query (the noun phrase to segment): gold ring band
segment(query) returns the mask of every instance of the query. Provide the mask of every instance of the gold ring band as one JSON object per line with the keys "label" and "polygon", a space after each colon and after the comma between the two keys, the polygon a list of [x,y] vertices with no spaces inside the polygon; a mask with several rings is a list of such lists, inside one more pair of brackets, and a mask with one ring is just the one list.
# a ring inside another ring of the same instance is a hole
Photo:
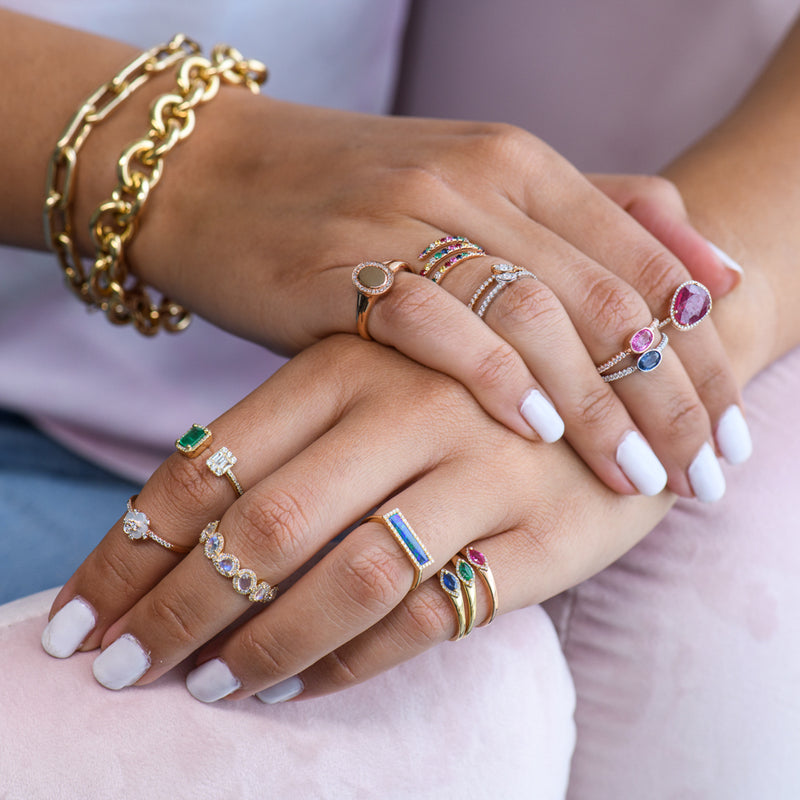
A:
{"label": "gold ring band", "polygon": [[382,523],[392,534],[396,541],[400,544],[415,570],[415,576],[410,588],[411,592],[419,586],[423,570],[435,562],[400,510],[396,508],[383,515],[374,515],[367,518],[363,522],[375,521]]}
{"label": "gold ring band", "polygon": [[457,631],[450,641],[456,641],[464,637],[467,624],[467,614],[461,582],[453,572],[444,566],[439,572],[439,583],[449,598],[454,608],[457,618]]}
{"label": "gold ring band", "polygon": [[127,502],[127,511],[123,519],[123,531],[131,541],[141,541],[149,539],[170,551],[183,554],[190,552],[193,548],[174,544],[157,535],[150,527],[151,523],[147,515],[134,507],[138,495],[132,495]]}
{"label": "gold ring band", "polygon": [[368,341],[372,340],[367,327],[369,314],[376,300],[390,290],[394,282],[395,274],[399,271],[406,271],[411,272],[409,265],[402,261],[388,261],[384,262],[368,261],[360,264],[354,268],[352,275],[352,281],[357,291],[356,312],[356,321],[357,331],[360,336]]}
{"label": "gold ring band", "polygon": [[470,545],[461,552],[469,563],[483,580],[489,592],[492,604],[491,610],[487,618],[481,623],[480,627],[487,625],[492,622],[499,608],[498,598],[498,594],[494,577],[485,554]]}

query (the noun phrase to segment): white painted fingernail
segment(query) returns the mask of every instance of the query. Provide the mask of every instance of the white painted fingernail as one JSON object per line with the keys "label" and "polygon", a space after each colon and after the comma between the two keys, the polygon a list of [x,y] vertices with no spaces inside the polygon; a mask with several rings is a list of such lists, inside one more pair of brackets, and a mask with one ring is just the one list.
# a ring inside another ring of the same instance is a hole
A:
{"label": "white painted fingernail", "polygon": [[212,703],[230,694],[241,686],[241,682],[236,678],[222,659],[216,658],[201,665],[188,674],[186,678],[186,686],[188,690],[197,700],[207,703]]}
{"label": "white painted fingernail", "polygon": [[749,427],[738,405],[733,404],[725,411],[718,422],[715,438],[720,451],[725,459],[731,464],[740,464],[746,461],[752,455],[752,442]]}
{"label": "white painted fingernail", "polygon": [[688,470],[689,481],[696,498],[702,502],[709,503],[717,501],[725,494],[726,482],[719,463],[714,451],[709,443],[705,443],[696,456]]}
{"label": "white painted fingernail", "polygon": [[563,420],[556,410],[540,391],[533,389],[524,398],[520,408],[520,413],[526,421],[546,443],[553,443],[563,436],[565,428]]}
{"label": "white painted fingernail", "polygon": [[95,660],[93,664],[93,673],[97,681],[108,689],[117,690],[132,685],[150,668],[150,656],[141,646],[135,637],[129,634],[124,634],[107,647]]}
{"label": "white painted fingernail", "polygon": [[618,446],[616,453],[616,461],[620,468],[640,493],[647,496],[652,496],[661,492],[667,484],[667,473],[663,466],[646,440],[637,431],[629,431],[622,440]]}
{"label": "white painted fingernail", "polygon": [[717,256],[724,266],[740,274],[744,274],[744,271],[742,267],[724,251],[714,244],[713,242],[706,240],[707,243],[715,254]]}
{"label": "white painted fingernail", "polygon": [[96,613],[90,604],[81,597],[76,596],[58,611],[46,626],[42,634],[41,641],[43,649],[52,656],[59,658],[67,658],[75,652],[95,626],[96,622]]}
{"label": "white painted fingernail", "polygon": [[299,676],[293,676],[255,694],[257,698],[267,704],[275,704],[287,701],[299,695],[304,689],[304,685]]}

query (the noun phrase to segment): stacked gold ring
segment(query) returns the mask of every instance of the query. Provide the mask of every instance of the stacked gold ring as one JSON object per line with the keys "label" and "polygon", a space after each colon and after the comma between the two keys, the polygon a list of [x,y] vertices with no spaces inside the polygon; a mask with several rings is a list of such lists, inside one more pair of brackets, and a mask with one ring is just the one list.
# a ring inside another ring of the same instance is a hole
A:
{"label": "stacked gold ring", "polygon": [[448,235],[429,244],[418,256],[418,260],[426,262],[420,272],[421,276],[430,278],[433,282],[438,284],[448,272],[458,265],[469,259],[485,255],[483,248],[462,236],[452,236]]}

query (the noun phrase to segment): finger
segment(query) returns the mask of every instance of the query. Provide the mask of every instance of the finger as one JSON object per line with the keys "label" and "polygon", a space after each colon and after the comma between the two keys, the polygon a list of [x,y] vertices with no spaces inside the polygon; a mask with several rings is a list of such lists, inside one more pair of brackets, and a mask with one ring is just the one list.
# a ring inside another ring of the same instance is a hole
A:
{"label": "finger", "polygon": [[586,176],[594,185],[626,211],[682,261],[693,278],[706,285],[715,299],[724,296],[737,286],[741,279],[740,266],[732,267],[720,258],[714,249],[691,224],[681,194],[671,182],[658,176],[638,175],[608,175],[592,174]]}
{"label": "finger", "polygon": [[[209,701],[219,699],[221,692],[239,699],[298,674],[327,653],[366,630],[392,610],[408,594],[415,572],[408,557],[382,523],[368,522],[360,526],[263,613],[247,622],[220,645],[215,654],[186,682],[197,698]],[[436,564],[442,564],[481,530],[493,530],[498,524],[497,513],[472,492],[468,511],[464,494],[451,491],[463,474],[462,467],[450,463],[429,474],[391,500],[384,510],[399,506]],[[233,693],[223,691],[238,683]],[[227,678],[218,681],[218,672]]]}
{"label": "finger", "polygon": [[[149,528],[162,538],[180,546],[195,546],[200,531],[210,519],[218,519],[237,498],[229,482],[211,472],[206,463],[207,457],[224,445],[239,457],[234,469],[239,481],[247,489],[291,459],[330,428],[353,396],[359,392],[359,373],[353,369],[349,382],[339,380],[339,369],[347,369],[346,353],[338,346],[335,362],[328,355],[332,342],[305,353],[285,365],[273,377],[209,426],[214,439],[195,459],[175,453],[166,460],[142,488],[135,506],[147,516]],[[45,632],[43,642],[50,653],[70,655],[78,646],[85,650],[97,648],[108,626],[120,617],[177,565],[183,557],[148,540],[131,540],[125,534],[121,517],[57,595],[49,617],[59,617]],[[313,391],[309,391],[308,374],[316,375]],[[50,646],[51,639],[62,644]],[[64,614],[58,613],[69,604]]]}

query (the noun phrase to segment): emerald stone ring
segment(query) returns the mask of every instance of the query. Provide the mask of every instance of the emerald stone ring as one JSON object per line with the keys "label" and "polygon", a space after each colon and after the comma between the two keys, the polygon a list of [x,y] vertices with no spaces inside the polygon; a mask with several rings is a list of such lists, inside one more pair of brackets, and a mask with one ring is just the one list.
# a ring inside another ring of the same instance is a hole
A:
{"label": "emerald stone ring", "polygon": [[173,544],[155,534],[150,527],[151,523],[148,516],[134,507],[138,495],[133,495],[127,502],[127,512],[123,519],[123,531],[131,541],[142,541],[149,539],[169,550],[178,553],[188,553],[192,548]]}
{"label": "emerald stone ring", "polygon": [[376,521],[382,523],[392,534],[402,548],[415,570],[415,576],[410,588],[411,592],[419,586],[423,570],[433,564],[433,559],[400,510],[396,508],[386,514],[370,516],[364,522]]}
{"label": "emerald stone ring", "polygon": [[475,571],[468,561],[459,555],[453,557],[452,562],[455,569],[455,573],[461,584],[466,603],[466,624],[463,633],[460,638],[467,636],[472,630],[475,624],[477,613],[477,595]]}
{"label": "emerald stone ring", "polygon": [[265,581],[259,580],[253,570],[242,567],[238,558],[234,555],[224,551],[225,543],[223,535],[218,529],[219,521],[213,521],[207,525],[201,533],[199,541],[203,546],[203,551],[205,555],[212,563],[219,574],[232,580],[233,587],[236,592],[246,597],[252,602],[269,603],[275,598],[278,589]]}
{"label": "emerald stone ring", "polygon": [[[195,458],[211,444],[213,436],[209,428],[194,423],[189,430],[175,441],[176,450],[188,458]],[[242,496],[244,492],[231,468],[237,463],[237,459],[227,447],[221,447],[206,460],[207,467],[216,475],[227,479],[238,496]]]}

